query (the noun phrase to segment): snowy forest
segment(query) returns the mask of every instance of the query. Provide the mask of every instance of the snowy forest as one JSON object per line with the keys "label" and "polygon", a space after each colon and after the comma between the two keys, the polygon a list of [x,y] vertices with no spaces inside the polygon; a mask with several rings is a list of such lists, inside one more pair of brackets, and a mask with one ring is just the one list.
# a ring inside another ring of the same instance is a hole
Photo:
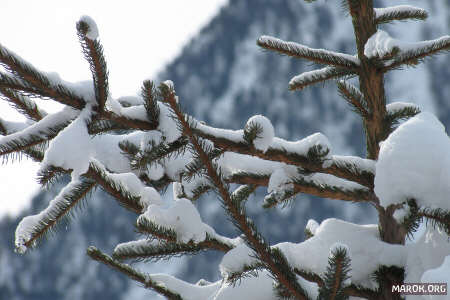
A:
{"label": "snowy forest", "polygon": [[[39,211],[23,217],[15,229],[14,246],[23,261],[30,253],[39,258],[38,248],[65,233],[57,228],[79,221],[72,216],[87,213],[101,189],[120,205],[123,213],[131,216],[119,226],[139,233],[138,237],[107,246],[90,239],[90,246],[83,250],[100,269],[112,268],[124,278],[168,299],[407,299],[446,299],[442,296],[406,295],[393,291],[393,287],[408,283],[448,283],[450,279],[450,158],[450,141],[440,117],[399,95],[403,100],[391,99],[389,90],[403,71],[441,59],[450,49],[450,35],[411,42],[390,34],[384,26],[394,26],[400,22],[427,21],[428,11],[409,5],[376,8],[372,0],[346,0],[341,3],[316,1],[290,2],[289,10],[317,9],[325,15],[324,7],[341,15],[335,26],[348,21],[353,34],[342,33],[352,43],[327,49],[301,44],[294,31],[287,40],[257,27],[258,38],[243,47],[253,47],[270,58],[269,74],[255,75],[258,63],[248,63],[237,69],[239,84],[224,93],[213,113],[211,99],[196,103],[194,98],[205,84],[188,78],[185,88],[177,89],[184,69],[173,72],[175,76],[144,81],[139,96],[110,97],[109,72],[97,24],[88,16],[82,16],[76,25],[79,43],[92,75],[90,80],[75,83],[66,81],[54,73],[42,72],[8,48],[0,44],[0,61],[5,71],[0,73],[0,95],[29,120],[23,123],[0,120],[0,155],[13,161],[23,155],[41,163],[37,178],[42,187],[62,186]],[[147,272],[141,265],[185,257],[190,260],[210,252],[216,253],[214,258],[205,256],[192,267],[202,271],[198,264],[210,264],[204,276],[198,271],[196,283],[168,274]],[[276,88],[296,95],[306,94],[312,104],[318,97],[324,100],[309,110],[298,98],[269,102],[268,114],[264,114],[258,103],[259,93],[274,95]],[[313,128],[307,135],[299,129],[316,118],[315,110],[332,120],[327,128]],[[62,103],[65,109],[49,114],[38,106],[35,98]],[[236,89],[258,81],[260,75],[270,79],[257,91],[241,94]],[[278,76],[276,68],[291,65],[292,78],[280,78],[271,86],[271,76]],[[310,206],[301,206],[302,201],[322,203],[320,223]],[[246,113],[243,123],[225,124],[235,110]],[[433,79],[441,82],[440,92],[446,92],[446,77]],[[348,155],[347,142],[362,148]],[[354,214],[346,217],[344,211],[350,204]],[[94,287],[101,296],[109,287]],[[289,113],[287,126],[279,112]],[[101,210],[114,209],[110,200]],[[304,38],[311,43],[321,33]],[[342,110],[350,111],[353,117],[343,117]],[[353,131],[360,131],[361,141],[356,140]],[[213,267],[220,278],[209,276]],[[244,62],[252,60],[243,53]],[[218,210],[221,216],[214,222]],[[21,271],[27,273],[26,263]]]}

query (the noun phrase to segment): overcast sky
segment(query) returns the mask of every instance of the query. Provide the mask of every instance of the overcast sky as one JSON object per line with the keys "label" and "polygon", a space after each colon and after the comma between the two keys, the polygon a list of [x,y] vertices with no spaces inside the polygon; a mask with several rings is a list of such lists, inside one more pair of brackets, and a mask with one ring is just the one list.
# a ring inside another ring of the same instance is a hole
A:
{"label": "overcast sky", "polygon": [[[63,79],[70,81],[91,79],[89,68],[81,53],[74,25],[81,15],[90,15],[97,23],[109,69],[110,91],[114,97],[137,94],[143,80],[152,77],[177,55],[185,44],[226,4],[228,0],[199,0],[105,1],[82,0],[72,1],[42,0],[36,1],[14,0],[0,0],[0,43],[18,54],[41,70],[49,72],[58,72]],[[36,193],[39,187],[34,181],[38,165],[30,161],[24,160],[19,163],[8,163],[0,166],[0,216],[8,213],[14,215],[29,204],[31,196]],[[10,120],[20,120],[21,116],[17,114],[0,100],[0,117]],[[60,109],[48,100],[41,104],[49,112]]]}

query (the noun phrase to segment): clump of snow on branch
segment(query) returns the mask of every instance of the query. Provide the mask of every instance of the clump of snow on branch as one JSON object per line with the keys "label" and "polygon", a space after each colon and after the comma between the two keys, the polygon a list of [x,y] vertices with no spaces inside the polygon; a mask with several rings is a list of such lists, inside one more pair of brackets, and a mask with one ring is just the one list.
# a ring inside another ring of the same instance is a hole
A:
{"label": "clump of snow on branch", "polygon": [[447,198],[450,193],[450,184],[447,180],[450,176],[450,140],[445,131],[444,125],[431,113],[425,112],[419,114],[402,124],[381,144],[378,162],[376,163],[375,192],[379,199],[382,206],[386,207],[392,204],[398,204],[412,198],[416,200],[418,205],[435,208],[450,209],[450,203]]}
{"label": "clump of snow on branch", "polygon": [[293,188],[292,180],[291,178],[298,174],[296,168],[290,167],[292,168],[279,168],[274,171],[271,175],[269,181],[267,189],[268,193],[279,193],[284,191],[285,190],[292,190]]}
{"label": "clump of snow on branch", "polygon": [[271,122],[267,117],[260,115],[255,115],[248,120],[245,127],[258,126],[260,130],[253,142],[255,148],[264,152],[266,151],[271,144],[273,140],[275,135],[274,128]]}
{"label": "clump of snow on branch", "polygon": [[223,257],[219,267],[221,274],[223,278],[227,278],[231,274],[243,271],[244,266],[249,266],[255,263],[255,258],[254,260],[255,255],[254,251],[248,247],[245,243],[241,242],[238,246],[227,252]]}
{"label": "clump of snow on branch", "polygon": [[380,265],[395,266],[401,267],[405,265],[406,261],[406,250],[404,246],[387,244],[381,241],[377,225],[359,225],[332,218],[324,220],[316,230],[314,236],[299,244],[289,243],[281,243],[272,247],[278,247],[284,254],[292,266],[297,267],[306,271],[311,271],[317,274],[323,274],[326,270],[330,250],[336,242],[347,246],[351,254],[352,282],[372,289],[376,284],[370,276]]}
{"label": "clump of snow on branch", "polygon": [[98,38],[99,34],[98,28],[96,23],[90,16],[84,15],[78,20],[81,22],[83,22],[87,24],[88,25],[88,29],[85,36],[91,40],[95,40]]}
{"label": "clump of snow on branch", "polygon": [[396,50],[402,52],[409,51],[413,51],[425,47],[431,46],[436,43],[445,41],[450,39],[450,36],[444,36],[440,38],[433,40],[417,42],[406,42],[393,38],[386,32],[382,30],[378,30],[377,32],[370,37],[367,41],[365,45],[364,51],[364,55],[370,58],[383,58],[391,54]]}
{"label": "clump of snow on branch", "polygon": [[405,109],[408,108],[419,110],[419,106],[413,103],[403,102],[394,102],[386,105],[386,109],[388,113],[395,113],[397,112]]}
{"label": "clump of snow on branch", "polygon": [[80,114],[71,124],[61,131],[58,134],[50,143],[48,149],[45,154],[42,166],[51,165],[63,168],[67,170],[71,169],[73,170],[72,174],[73,178],[77,178],[88,170],[90,158],[93,152],[93,149],[90,136],[88,132],[87,125],[92,113],[88,106]]}
{"label": "clump of snow on branch", "polygon": [[328,139],[324,134],[320,133],[315,133],[295,142],[288,141],[278,138],[274,138],[273,142],[271,147],[275,149],[285,150],[288,152],[294,153],[305,156],[307,155],[309,150],[313,147],[320,147],[323,152],[331,152],[331,147],[330,143]]}
{"label": "clump of snow on branch", "polygon": [[313,219],[309,219],[305,228],[307,230],[313,235],[315,235],[317,230],[320,225]]}
{"label": "clump of snow on branch", "polygon": [[177,240],[181,242],[187,242],[191,241],[198,242],[204,241],[207,235],[213,237],[217,236],[213,228],[202,222],[199,212],[197,210],[190,200],[182,198],[174,201],[170,207],[164,208],[159,205],[150,205],[145,213],[138,218],[145,218],[149,221],[164,227],[174,230],[177,234]]}

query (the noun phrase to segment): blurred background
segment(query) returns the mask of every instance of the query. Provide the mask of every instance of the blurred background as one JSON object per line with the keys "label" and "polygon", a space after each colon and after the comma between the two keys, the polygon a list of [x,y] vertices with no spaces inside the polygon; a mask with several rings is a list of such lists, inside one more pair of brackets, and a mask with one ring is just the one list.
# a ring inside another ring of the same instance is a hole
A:
{"label": "blurred background", "polygon": [[[256,45],[256,39],[264,34],[299,42],[315,48],[323,48],[353,54],[355,50],[351,22],[337,1],[319,0],[311,4],[298,0],[201,0],[189,1],[175,0],[114,2],[110,1],[49,1],[2,0],[0,4],[0,42],[43,71],[59,73],[64,80],[73,81],[91,79],[89,68],[81,53],[75,30],[75,23],[81,15],[88,14],[96,20],[108,64],[110,88],[113,97],[138,94],[143,79],[172,80],[185,110],[197,118],[215,126],[235,129],[242,128],[249,116],[263,114],[272,120],[277,136],[297,140],[316,132],[322,132],[331,140],[333,154],[365,156],[365,149],[361,122],[338,95],[334,83],[312,87],[300,92],[289,92],[287,86],[290,78],[302,72],[317,68],[307,63],[260,50]],[[92,261],[84,253],[90,244],[110,253],[117,243],[137,238],[132,227],[137,217],[122,208],[107,195],[99,190],[90,198],[72,221],[23,257],[13,252],[14,229],[22,217],[41,211],[64,185],[64,180],[48,190],[40,190],[34,179],[39,165],[25,159],[21,161],[7,162],[0,166],[0,299],[113,299],[154,299],[155,294],[143,289],[122,275]],[[248,203],[248,211],[271,243],[283,241],[301,242],[305,224],[311,217],[319,222],[326,218],[334,217],[358,223],[375,223],[376,216],[370,207],[327,200],[301,195],[287,207],[265,211],[261,207],[265,189],[259,189]],[[447,127],[450,123],[450,57],[443,54],[415,68],[391,73],[386,78],[387,102],[402,101],[417,103],[423,110],[434,112]],[[407,41],[432,39],[450,33],[450,6],[447,1],[402,0],[394,3],[414,5],[427,9],[430,16],[426,22],[403,22],[383,26],[393,37]],[[193,283],[202,278],[210,281],[219,280],[220,254],[208,252],[192,257],[174,259],[169,262],[136,264],[137,268],[151,273],[166,272]],[[200,199],[197,203],[203,219],[220,233],[234,237],[236,233],[214,195]],[[0,101],[0,118],[17,121],[23,118]],[[61,109],[59,105],[46,101],[39,102],[49,113]],[[392,4],[387,1],[375,1],[377,7]],[[165,197],[172,197],[170,188]]]}

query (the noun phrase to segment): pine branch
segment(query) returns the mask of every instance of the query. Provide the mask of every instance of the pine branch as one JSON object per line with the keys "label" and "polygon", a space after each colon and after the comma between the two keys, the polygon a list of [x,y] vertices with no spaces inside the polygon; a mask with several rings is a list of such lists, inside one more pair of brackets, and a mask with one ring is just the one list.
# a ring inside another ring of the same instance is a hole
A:
{"label": "pine branch", "polygon": [[80,181],[73,181],[70,183],[51,201],[49,206],[43,211],[37,215],[25,217],[18,225],[16,231],[16,240],[15,244],[18,252],[23,253],[29,248],[34,246],[37,240],[41,239],[44,236],[50,231],[54,230],[55,226],[65,218],[69,216],[73,213],[73,208],[79,204],[95,186],[97,184],[90,180],[83,179]]}
{"label": "pine branch", "polygon": [[136,241],[120,244],[115,248],[112,257],[117,260],[124,261],[124,260],[141,261],[158,261],[164,259],[168,259],[185,255],[194,255],[202,251],[213,250],[227,252],[231,250],[234,246],[229,244],[224,243],[207,235],[204,241],[200,242],[195,242],[191,241],[187,243],[167,242],[156,244],[151,243],[151,240],[144,240]]}
{"label": "pine branch", "polygon": [[334,52],[322,49],[315,49],[293,42],[288,42],[275,38],[267,36],[262,36],[257,41],[257,45],[265,49],[275,51],[282,54],[298,58],[306,59],[315,63],[333,66],[356,72],[359,67],[359,60],[356,58],[350,55]]}
{"label": "pine branch", "polygon": [[421,217],[426,218],[426,223],[430,222],[433,227],[437,227],[441,229],[447,233],[450,237],[450,211],[439,208],[435,209],[427,208],[421,208],[418,212],[418,216]]}
{"label": "pine branch", "polygon": [[0,156],[22,151],[34,146],[44,143],[53,138],[72,121],[63,113],[56,113],[52,115],[48,115],[45,119],[26,128],[21,131],[6,136],[0,139]]}
{"label": "pine branch", "polygon": [[17,91],[20,91],[22,94],[27,95],[32,97],[49,98],[42,95],[40,95],[38,91],[26,82],[18,78],[9,75],[2,72],[0,72],[0,87]]}
{"label": "pine branch", "polygon": [[378,25],[386,23],[389,23],[393,21],[416,20],[426,20],[429,14],[423,9],[406,5],[400,5],[398,6],[389,7],[383,8],[374,8],[375,18],[375,23]]}
{"label": "pine branch", "polygon": [[363,298],[371,300],[376,300],[380,299],[380,295],[379,291],[374,290],[358,285],[352,284],[350,285],[345,287],[344,289],[344,293],[349,296]]}
{"label": "pine branch", "polygon": [[90,69],[92,74],[94,84],[95,94],[99,112],[103,111],[109,94],[108,73],[106,61],[103,52],[103,47],[97,39],[93,40],[85,35],[91,30],[89,24],[81,19],[76,26],[77,32],[84,56],[90,65]]}
{"label": "pine branch", "polygon": [[385,116],[385,125],[386,131],[387,129],[386,136],[387,136],[398,126],[400,122],[410,118],[413,117],[421,112],[420,108],[419,108],[415,105],[411,104],[410,106],[405,106],[398,109],[390,109],[391,106],[397,103],[394,103],[387,105],[387,113]]}
{"label": "pine branch", "polygon": [[353,109],[357,113],[367,120],[370,114],[370,109],[368,104],[366,100],[362,94],[357,88],[350,84],[344,81],[338,81],[337,84],[339,93],[347,102]]}
{"label": "pine branch", "polygon": [[144,208],[140,201],[140,197],[133,195],[119,182],[109,176],[108,173],[109,173],[101,163],[97,161],[91,161],[87,173],[84,175],[92,179],[101,186],[104,191],[108,193],[116,199],[118,203],[129,210],[139,214],[143,212]]}
{"label": "pine branch", "polygon": [[[19,159],[21,158],[21,154],[24,154],[31,159],[36,162],[41,162],[43,159],[45,154],[45,150],[47,149],[48,144],[47,142],[43,142],[43,143],[30,147],[19,152],[15,152],[8,155],[3,156],[3,163],[8,160],[8,158],[12,155],[14,159],[18,158]],[[0,134],[2,135],[6,135],[14,133],[15,132],[9,131],[8,131],[4,123],[7,122],[0,118]]]}
{"label": "pine branch", "polygon": [[357,73],[353,71],[350,71],[346,69],[333,67],[326,67],[324,68],[315,70],[307,72],[302,73],[292,78],[289,83],[289,90],[301,90],[311,85],[333,79],[345,78],[354,77]]}
{"label": "pine branch", "polygon": [[35,89],[37,93],[42,95],[42,96],[51,98],[54,100],[77,109],[81,109],[85,106],[86,101],[74,93],[67,87],[60,83],[53,87],[51,80],[44,74],[36,69],[21,58],[4,47],[5,46],[0,45],[0,63],[9,71],[29,84]]}
{"label": "pine branch", "polygon": [[171,300],[181,300],[183,299],[179,294],[172,291],[165,285],[156,281],[152,280],[151,276],[142,273],[134,269],[127,264],[120,263],[104,253],[99,250],[94,246],[90,246],[87,250],[87,253],[92,259],[102,263],[124,274],[130,278],[142,284],[145,288],[154,290],[156,292],[166,297]]}
{"label": "pine branch", "polygon": [[328,261],[327,269],[324,275],[323,281],[323,285],[320,286],[318,299],[329,300],[344,300],[348,299],[348,295],[345,293],[346,281],[351,278],[349,274],[351,269],[350,266],[350,259],[347,252],[346,248],[342,247],[337,247],[337,249],[333,249],[330,254]]}
{"label": "pine branch", "polygon": [[410,66],[414,66],[418,64],[426,58],[435,55],[439,54],[445,51],[450,51],[450,36],[443,36],[441,38],[424,42],[423,44],[413,49],[404,51],[400,51],[397,55],[395,55],[391,62],[381,69],[382,72],[387,72],[394,69],[398,69],[405,65]]}
{"label": "pine branch", "polygon": [[271,273],[289,292],[293,296],[299,299],[309,299],[307,292],[298,283],[293,272],[284,257],[281,251],[272,250],[259,233],[254,225],[246,215],[244,210],[240,204],[243,201],[234,201],[229,193],[227,185],[221,177],[217,169],[210,160],[208,156],[203,150],[197,138],[194,134],[191,125],[186,117],[181,111],[175,98],[175,94],[172,88],[166,85],[163,89],[167,89],[163,95],[164,99],[170,106],[183,129],[183,131],[188,137],[191,143],[204,163],[209,177],[222,199],[227,212],[230,216],[237,227],[245,236],[246,241],[250,247],[254,250],[258,257],[266,266]]}
{"label": "pine branch", "polygon": [[[165,143],[163,142],[156,145],[153,141],[145,150],[135,149],[139,150],[130,156],[129,156],[131,163],[132,169],[143,170],[150,166],[157,164],[163,164],[167,160],[173,157],[179,156],[185,152],[188,141],[185,137],[181,137],[179,139],[171,143]],[[130,144],[125,141],[119,144],[119,146],[124,152],[128,151],[125,149],[132,147]]]}
{"label": "pine branch", "polygon": [[152,81],[147,80],[143,82],[143,85],[141,93],[141,94],[144,100],[144,105],[147,112],[148,119],[156,124],[158,123],[160,112],[159,107],[157,101],[157,96],[158,98],[157,92]]}
{"label": "pine branch", "polygon": [[48,186],[53,184],[58,181],[61,177],[72,172],[72,170],[66,170],[60,167],[57,167],[52,165],[48,165],[40,168],[37,175],[37,179],[38,183],[44,186]]}
{"label": "pine branch", "polygon": [[138,219],[136,225],[137,230],[139,233],[147,235],[149,238],[156,238],[159,240],[164,240],[168,242],[173,242],[173,243],[177,241],[177,233],[173,229],[164,227],[149,220],[142,214]]}
{"label": "pine branch", "polygon": [[0,85],[0,94],[2,94],[4,99],[10,103],[12,107],[13,107],[20,113],[32,120],[37,122],[47,115],[46,112],[39,109],[34,101],[26,96],[19,93],[11,89],[5,88]]}

